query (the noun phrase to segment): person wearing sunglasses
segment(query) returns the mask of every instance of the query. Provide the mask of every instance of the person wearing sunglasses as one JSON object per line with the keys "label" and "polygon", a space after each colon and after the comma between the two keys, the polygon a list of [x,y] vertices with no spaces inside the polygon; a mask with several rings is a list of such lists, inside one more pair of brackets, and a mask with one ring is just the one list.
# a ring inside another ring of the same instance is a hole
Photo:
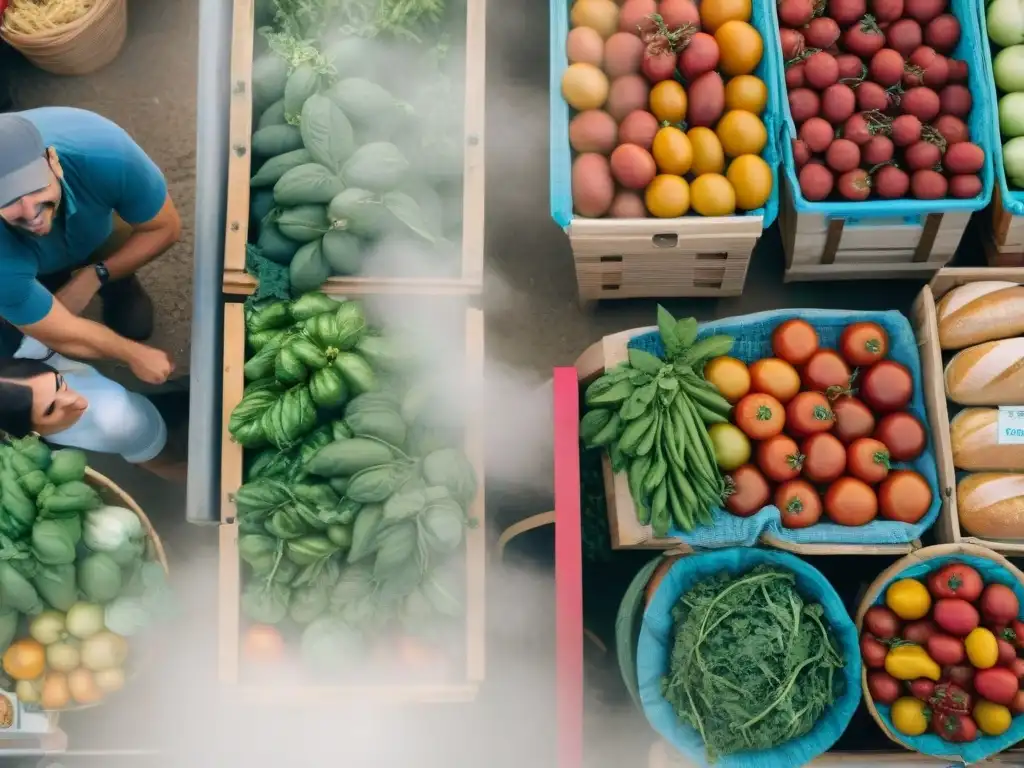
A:
{"label": "person wearing sunglasses", "polygon": [[185,464],[170,457],[165,450],[167,441],[166,423],[156,407],[142,395],[130,392],[84,363],[71,360],[48,350],[36,340],[24,339],[16,357],[0,357],[0,429],[12,437],[20,438],[34,432],[53,445],[72,447],[94,452],[116,454],[168,480],[185,482]]}
{"label": "person wearing sunglasses", "polygon": [[[52,107],[0,114],[0,316],[8,323],[5,354],[13,354],[22,334],[37,340],[54,352],[76,359],[109,359],[124,362],[139,379],[150,384],[162,384],[174,370],[167,352],[142,344],[153,332],[153,306],[135,274],[164,252],[180,239],[181,223],[160,170],[124,130],[98,114],[74,108]],[[103,301],[103,324],[79,316],[97,293]]]}

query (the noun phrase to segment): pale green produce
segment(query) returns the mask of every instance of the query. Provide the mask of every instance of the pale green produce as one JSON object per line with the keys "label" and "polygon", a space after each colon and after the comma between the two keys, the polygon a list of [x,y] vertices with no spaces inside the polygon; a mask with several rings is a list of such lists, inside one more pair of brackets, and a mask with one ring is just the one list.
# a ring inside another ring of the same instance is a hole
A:
{"label": "pale green produce", "polygon": [[1001,92],[1011,93],[1024,91],[1024,45],[1014,45],[1000,51],[993,59],[993,72],[996,85]]}
{"label": "pale green produce", "polygon": [[1003,147],[1003,159],[1006,176],[1009,183],[1014,186],[1024,188],[1024,137],[1016,137],[1005,143]]}
{"label": "pale green produce", "polygon": [[1004,139],[1024,136],[1024,92],[1019,93],[1008,93],[1001,98],[998,105],[1000,130]]}
{"label": "pale green produce", "polygon": [[1024,43],[1024,0],[993,0],[987,9],[986,21],[989,37],[995,43],[1003,48]]}

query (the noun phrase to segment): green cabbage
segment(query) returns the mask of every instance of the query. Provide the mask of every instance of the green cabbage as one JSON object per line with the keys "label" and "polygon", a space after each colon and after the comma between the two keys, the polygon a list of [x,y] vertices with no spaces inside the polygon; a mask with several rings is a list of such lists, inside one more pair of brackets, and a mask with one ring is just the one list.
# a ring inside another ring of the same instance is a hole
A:
{"label": "green cabbage", "polygon": [[112,506],[104,506],[86,513],[83,535],[85,545],[95,552],[112,552],[119,550],[132,540],[142,539],[145,535],[141,522],[135,513],[125,508]]}

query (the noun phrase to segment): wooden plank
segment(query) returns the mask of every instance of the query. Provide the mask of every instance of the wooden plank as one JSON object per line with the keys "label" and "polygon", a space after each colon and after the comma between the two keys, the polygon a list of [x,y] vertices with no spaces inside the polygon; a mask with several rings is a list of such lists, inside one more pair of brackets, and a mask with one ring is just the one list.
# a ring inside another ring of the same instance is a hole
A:
{"label": "wooden plank", "polygon": [[477,479],[477,494],[470,507],[470,516],[477,520],[477,526],[468,530],[466,536],[466,606],[465,615],[467,639],[466,652],[466,679],[474,683],[481,682],[485,676],[486,616],[486,584],[485,580],[486,554],[485,473],[484,460],[485,450],[483,401],[484,381],[484,324],[483,311],[469,308],[466,312],[465,345],[466,353],[466,378],[470,382],[469,391],[475,395],[468,404],[464,442],[464,450],[474,469]]}
{"label": "wooden plank", "polygon": [[221,497],[220,519],[222,523],[234,523],[235,511],[232,495],[242,483],[243,463],[243,447],[233,439],[228,429],[231,413],[242,397],[244,388],[245,338],[244,305],[235,303],[225,303],[224,309],[223,381],[222,386]]}
{"label": "wooden plank", "polygon": [[229,143],[227,186],[227,207],[224,264],[225,270],[245,270],[245,248],[248,236],[251,166],[252,102],[252,79],[254,16],[254,0],[235,0],[233,7],[230,70],[231,83],[229,117]]}
{"label": "wooden plank", "polygon": [[462,281],[476,292],[482,292],[485,240],[485,135],[486,71],[486,0],[468,0],[467,5],[464,116],[463,236],[462,241]]}
{"label": "wooden plank", "polygon": [[[373,277],[331,277],[319,289],[330,295],[361,296],[388,294],[438,296],[460,296],[473,295],[481,291],[472,283],[459,278],[395,278]],[[256,279],[242,270],[225,271],[223,290],[225,294],[239,296],[249,296],[255,292],[257,284]]]}
{"label": "wooden plank", "polygon": [[239,661],[241,632],[240,617],[241,584],[238,548],[238,523],[222,524],[219,528],[218,597],[218,679],[221,684],[236,685],[239,677]]}

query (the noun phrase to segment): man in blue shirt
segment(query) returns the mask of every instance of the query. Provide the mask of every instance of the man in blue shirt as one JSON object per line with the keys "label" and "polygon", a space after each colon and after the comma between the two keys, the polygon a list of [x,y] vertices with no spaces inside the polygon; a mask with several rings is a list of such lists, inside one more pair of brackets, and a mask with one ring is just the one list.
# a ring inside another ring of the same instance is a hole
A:
{"label": "man in blue shirt", "polygon": [[[167,249],[180,238],[181,224],[160,170],[123,129],[97,114],[73,108],[53,107],[0,115],[0,317],[54,351],[75,359],[116,359],[128,365],[138,378],[150,384],[163,383],[174,369],[166,352],[138,343],[152,334],[152,304],[134,274]],[[104,326],[79,316],[97,292],[104,302]]]}

